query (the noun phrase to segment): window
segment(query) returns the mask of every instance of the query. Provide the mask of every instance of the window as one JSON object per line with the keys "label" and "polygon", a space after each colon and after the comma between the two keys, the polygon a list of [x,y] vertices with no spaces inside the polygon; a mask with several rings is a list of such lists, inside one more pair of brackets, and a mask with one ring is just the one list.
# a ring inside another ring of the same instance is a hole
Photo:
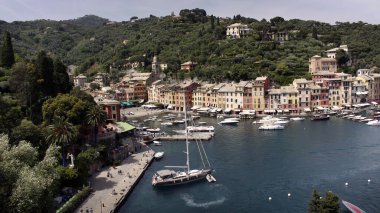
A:
{"label": "window", "polygon": [[116,114],[112,114],[112,118],[115,119],[116,119]]}
{"label": "window", "polygon": [[113,111],[117,109],[116,108],[115,106],[112,106],[112,109]]}

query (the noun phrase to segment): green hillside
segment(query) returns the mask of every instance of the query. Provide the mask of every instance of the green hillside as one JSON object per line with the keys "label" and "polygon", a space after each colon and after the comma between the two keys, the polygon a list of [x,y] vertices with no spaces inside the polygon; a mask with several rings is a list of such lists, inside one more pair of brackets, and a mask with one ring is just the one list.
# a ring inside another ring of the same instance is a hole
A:
{"label": "green hillside", "polygon": [[[380,66],[380,26],[363,23],[339,23],[332,25],[315,21],[291,20],[284,20],[280,17],[276,17],[270,20],[257,20],[237,15],[229,19],[210,16],[203,9],[181,10],[180,16],[150,17],[132,21],[118,22],[111,22],[105,19],[91,15],[72,20],[60,21],[42,20],[6,23],[0,21],[0,33],[6,29],[11,33],[16,54],[26,59],[33,59],[39,50],[44,50],[53,56],[60,58],[66,65],[74,64],[79,66],[79,72],[84,72],[95,63],[103,65],[105,72],[109,66],[119,67],[129,61],[140,61],[145,62],[147,71],[154,54],[158,55],[161,62],[169,65],[168,73],[172,76],[183,78],[178,72],[180,63],[190,60],[197,62],[199,66],[189,76],[216,81],[249,79],[262,75],[269,75],[282,84],[290,82],[293,78],[302,76],[307,77],[308,63],[309,57],[317,54],[321,55],[326,50],[344,44],[348,45],[352,60],[352,67],[341,67],[342,71],[353,73],[357,68],[367,68],[373,66]],[[226,26],[237,22],[248,24],[253,31],[250,36],[240,39],[226,39],[225,32]],[[263,36],[268,32],[276,32],[284,31],[289,33],[290,40],[283,43],[270,41]]]}

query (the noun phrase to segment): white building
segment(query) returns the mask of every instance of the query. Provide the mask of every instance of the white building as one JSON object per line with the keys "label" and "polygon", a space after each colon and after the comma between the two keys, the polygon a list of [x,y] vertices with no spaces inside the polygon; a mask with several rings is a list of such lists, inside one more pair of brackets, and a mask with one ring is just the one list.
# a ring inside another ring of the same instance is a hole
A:
{"label": "white building", "polygon": [[336,59],[334,58],[336,58],[336,52],[341,49],[342,50],[344,50],[347,54],[348,52],[348,46],[346,45],[340,45],[339,47],[335,48],[325,51],[327,55],[327,57],[332,58]]}
{"label": "white building", "polygon": [[82,74],[79,75],[75,77],[74,78],[74,86],[84,87],[87,82],[87,77]]}

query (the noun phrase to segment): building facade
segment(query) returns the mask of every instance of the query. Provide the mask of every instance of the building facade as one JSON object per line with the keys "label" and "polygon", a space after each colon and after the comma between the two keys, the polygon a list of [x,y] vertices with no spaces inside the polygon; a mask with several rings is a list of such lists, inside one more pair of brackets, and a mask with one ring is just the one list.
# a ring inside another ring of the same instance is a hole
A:
{"label": "building facade", "polygon": [[244,24],[239,23],[235,23],[233,24],[228,26],[226,32],[227,39],[228,38],[234,38],[232,39],[240,38],[246,36],[250,33],[251,29],[247,27],[249,26]]}
{"label": "building facade", "polygon": [[337,63],[335,59],[333,58],[325,58],[318,55],[315,55],[309,59],[309,72],[312,74],[318,72],[324,71],[333,72],[337,72]]}

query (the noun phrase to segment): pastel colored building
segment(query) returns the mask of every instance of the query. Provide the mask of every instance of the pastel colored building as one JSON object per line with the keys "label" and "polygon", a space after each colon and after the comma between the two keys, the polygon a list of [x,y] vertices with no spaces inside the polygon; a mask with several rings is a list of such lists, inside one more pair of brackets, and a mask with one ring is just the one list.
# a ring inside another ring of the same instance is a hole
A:
{"label": "pastel colored building", "polygon": [[252,98],[253,84],[252,82],[247,82],[243,88],[243,109],[244,109],[248,110],[253,109],[253,100]]}
{"label": "pastel colored building", "polygon": [[379,103],[380,101],[380,74],[378,73],[375,73],[371,74],[371,76],[373,78],[372,85],[372,92],[370,97],[370,101]]}
{"label": "pastel colored building", "polygon": [[341,92],[340,88],[342,85],[342,80],[338,78],[333,78],[335,79],[326,79],[322,80],[324,81],[323,85],[329,89],[329,95],[328,93],[329,99],[329,107],[331,108],[335,106],[336,107],[340,107],[341,105]]}
{"label": "pastel colored building", "polygon": [[265,99],[267,91],[266,88],[267,79],[263,80],[262,81],[263,77],[259,78],[256,78],[252,85],[252,109],[254,109],[255,110],[257,114],[262,114],[267,107],[265,103]]}
{"label": "pastel colored building", "polygon": [[351,74],[341,73],[336,73],[336,78],[337,78],[341,79],[342,83],[340,88],[341,100],[340,106],[347,106],[351,104],[352,100],[351,101],[352,95],[352,76]]}
{"label": "pastel colored building", "polygon": [[336,59],[332,58],[328,58],[322,57],[318,55],[315,55],[309,59],[309,71],[311,74],[322,71],[335,72],[337,71],[337,64]]}
{"label": "pastel colored building", "polygon": [[[297,89],[299,93],[298,95],[299,101],[298,100],[300,110],[305,111],[306,107],[308,109],[310,109],[311,103],[311,91],[310,84],[314,83],[302,78],[300,78],[302,79],[295,79],[293,82],[293,86]],[[307,109],[306,111],[308,111]]]}
{"label": "pastel colored building", "polygon": [[269,104],[269,112],[273,112],[273,110],[277,112],[292,113],[297,113],[299,112],[298,99],[298,90],[293,86],[282,86],[281,88],[277,89],[273,89],[269,90],[269,99],[270,97]]}
{"label": "pastel colored building", "polygon": [[96,103],[103,108],[107,115],[107,119],[110,120],[119,121],[121,120],[120,109],[120,103],[119,101],[107,99],[98,98],[94,100],[96,101]]}

